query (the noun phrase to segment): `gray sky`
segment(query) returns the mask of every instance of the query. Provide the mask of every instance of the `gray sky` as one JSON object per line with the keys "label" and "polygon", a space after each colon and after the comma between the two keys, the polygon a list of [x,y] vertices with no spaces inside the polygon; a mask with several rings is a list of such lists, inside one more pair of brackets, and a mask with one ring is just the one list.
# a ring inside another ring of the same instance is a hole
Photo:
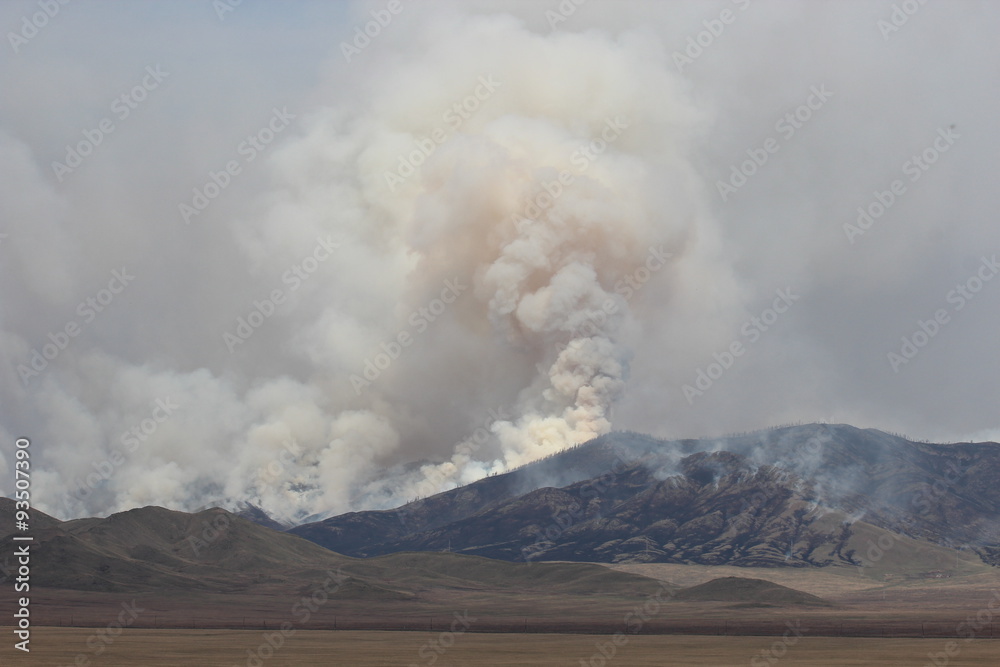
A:
{"label": "gray sky", "polygon": [[838,421],[936,440],[997,439],[1000,295],[996,176],[1000,8],[993,3],[589,2],[482,2],[264,3],[80,2],[64,5],[13,1],[0,4],[5,43],[0,51],[0,354],[0,494],[12,494],[14,438],[32,438],[34,502],[62,518],[156,504],[189,510],[210,502],[250,500],[284,519],[393,505],[532,460],[616,427],[665,436],[713,435],[795,421]]}

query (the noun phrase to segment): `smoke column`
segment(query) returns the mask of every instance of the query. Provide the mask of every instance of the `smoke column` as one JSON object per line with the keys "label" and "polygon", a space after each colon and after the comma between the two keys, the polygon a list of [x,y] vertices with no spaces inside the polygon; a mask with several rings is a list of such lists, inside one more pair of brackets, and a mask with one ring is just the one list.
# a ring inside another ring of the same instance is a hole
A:
{"label": "smoke column", "polygon": [[[401,313],[414,313],[450,280],[469,285],[438,322],[428,323],[428,338],[460,339],[465,373],[451,371],[450,386],[502,383],[481,360],[493,356],[516,370],[521,385],[509,406],[512,416],[488,424],[495,441],[485,448],[467,439],[444,464],[424,466],[419,474],[389,481],[396,499],[424,495],[535,460],[610,431],[612,408],[625,389],[630,355],[628,331],[636,326],[632,309],[647,281],[669,282],[673,274],[710,265],[712,222],[698,212],[701,189],[684,153],[701,120],[655,45],[637,38],[618,43],[598,34],[532,35],[511,18],[478,18],[446,26],[428,40],[426,57],[386,76],[372,107],[386,111],[371,119],[350,143],[360,147],[359,195],[377,215],[381,235],[399,243],[402,256],[411,263]],[[404,386],[420,384],[403,358],[386,372]],[[462,356],[444,346],[431,352],[438,373]],[[378,389],[382,382],[354,374],[351,381],[366,391]],[[699,255],[698,235],[709,241]],[[394,328],[407,330],[407,320],[399,319]]]}

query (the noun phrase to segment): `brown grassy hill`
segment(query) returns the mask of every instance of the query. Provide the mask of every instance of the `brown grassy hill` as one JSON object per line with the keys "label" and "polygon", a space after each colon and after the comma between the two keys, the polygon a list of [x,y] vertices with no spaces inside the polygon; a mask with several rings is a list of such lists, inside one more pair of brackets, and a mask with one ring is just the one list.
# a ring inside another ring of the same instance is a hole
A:
{"label": "brown grassy hill", "polygon": [[[32,562],[33,584],[56,588],[102,591],[168,590],[234,591],[267,584],[287,584],[298,578],[310,579],[329,569],[337,568],[349,559],[292,536],[267,529],[217,508],[190,515],[152,506],[111,515],[105,519],[91,518],[60,522],[50,517],[49,527],[33,529]],[[6,542],[0,545],[0,561],[16,547]],[[7,521],[6,512],[0,509],[0,521]]]}
{"label": "brown grassy hill", "polygon": [[775,606],[796,605],[819,606],[829,606],[830,603],[816,596],[760,579],[737,577],[723,577],[714,579],[708,582],[677,591],[675,595],[676,599],[684,601],[706,601]]}
{"label": "brown grassy hill", "polygon": [[[650,579],[589,564],[518,564],[450,553],[398,553],[372,559],[354,559],[337,554],[294,535],[269,529],[218,508],[191,514],[151,506],[99,518],[90,518],[61,522],[48,516],[50,526],[32,531],[32,586],[89,591],[124,592],[283,593],[312,591],[331,572],[342,572],[347,578],[337,591],[340,599],[411,600],[425,592],[445,590],[518,593],[527,590],[558,595],[642,595],[658,585]],[[0,562],[12,555],[14,544],[9,542],[0,545]],[[9,522],[12,504],[0,512],[0,522]]]}

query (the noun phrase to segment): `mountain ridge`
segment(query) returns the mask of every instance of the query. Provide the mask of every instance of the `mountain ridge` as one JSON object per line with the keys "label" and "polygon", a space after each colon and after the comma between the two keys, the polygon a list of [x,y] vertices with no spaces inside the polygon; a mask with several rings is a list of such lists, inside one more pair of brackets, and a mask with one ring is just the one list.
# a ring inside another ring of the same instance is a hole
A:
{"label": "mountain ridge", "polygon": [[348,555],[365,556],[402,550],[452,550],[511,560],[582,560],[600,562],[691,562],[709,564],[863,566],[869,539],[895,545],[907,539],[927,550],[961,548],[992,564],[1000,563],[1000,491],[992,481],[1000,471],[1000,446],[995,443],[940,444],[916,442],[876,430],[843,425],[808,424],[720,438],[664,440],[626,432],[613,433],[523,467],[389,510],[354,512],[295,527],[288,531]]}

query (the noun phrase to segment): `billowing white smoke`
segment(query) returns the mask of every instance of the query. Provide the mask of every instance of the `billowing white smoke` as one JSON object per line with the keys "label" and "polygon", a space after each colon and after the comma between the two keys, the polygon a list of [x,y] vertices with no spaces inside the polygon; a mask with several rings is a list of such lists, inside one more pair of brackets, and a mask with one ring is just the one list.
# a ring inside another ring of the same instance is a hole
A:
{"label": "billowing white smoke", "polygon": [[[597,34],[538,36],[525,31],[513,20],[488,18],[447,27],[448,39],[434,39],[425,58],[388,78],[375,107],[388,110],[356,144],[365,146],[359,178],[373,208],[385,210],[381,224],[403,243],[416,268],[409,275],[418,302],[454,273],[471,278],[471,294],[453,305],[455,320],[479,338],[476,345],[493,346],[511,362],[535,368],[512,406],[512,418],[493,421],[489,427],[500,443],[493,459],[474,441],[463,442],[448,463],[425,466],[400,489],[400,477],[391,481],[398,499],[424,495],[563,450],[609,431],[612,406],[625,387],[629,355],[623,328],[631,324],[629,301],[658,270],[660,280],[702,222],[694,215],[699,197],[683,148],[698,120],[655,47],[637,39],[619,44]],[[439,148],[431,140],[452,120],[456,133]],[[470,368],[468,384],[494,381]],[[406,163],[421,163],[421,169],[406,180]]]}
{"label": "billowing white smoke", "polygon": [[[5,378],[5,389],[48,427],[37,435],[47,443],[35,489],[40,508],[62,516],[102,513],[150,503],[190,509],[209,503],[255,502],[279,518],[293,520],[376,505],[391,506],[549,455],[611,429],[612,408],[626,386],[632,340],[640,334],[645,293],[657,289],[656,311],[678,308],[687,315],[714,308],[733,290],[727,271],[718,269],[716,229],[703,210],[703,187],[687,160],[688,143],[703,124],[672,73],[669,58],[652,42],[626,34],[615,39],[597,32],[542,35],[530,32],[509,16],[434,21],[395,58],[372,59],[347,105],[341,92],[330,100],[330,108],[304,115],[299,136],[287,139],[267,156],[273,187],[256,197],[250,211],[233,217],[229,234],[211,231],[227,250],[234,240],[252,285],[237,298],[205,277],[188,298],[201,318],[195,323],[216,348],[206,369],[193,360],[204,358],[201,351],[145,365],[80,345],[67,351],[24,391],[19,377]],[[287,300],[248,339],[218,343],[249,304],[281,288]],[[13,361],[26,359],[38,336],[5,332],[5,350]],[[712,280],[712,297],[671,303],[674,282],[678,291]],[[200,217],[203,229],[226,229],[221,204]],[[205,250],[203,276],[216,275],[211,248]],[[313,272],[288,274],[311,254]],[[178,405],[166,415],[156,400],[168,397]]]}

